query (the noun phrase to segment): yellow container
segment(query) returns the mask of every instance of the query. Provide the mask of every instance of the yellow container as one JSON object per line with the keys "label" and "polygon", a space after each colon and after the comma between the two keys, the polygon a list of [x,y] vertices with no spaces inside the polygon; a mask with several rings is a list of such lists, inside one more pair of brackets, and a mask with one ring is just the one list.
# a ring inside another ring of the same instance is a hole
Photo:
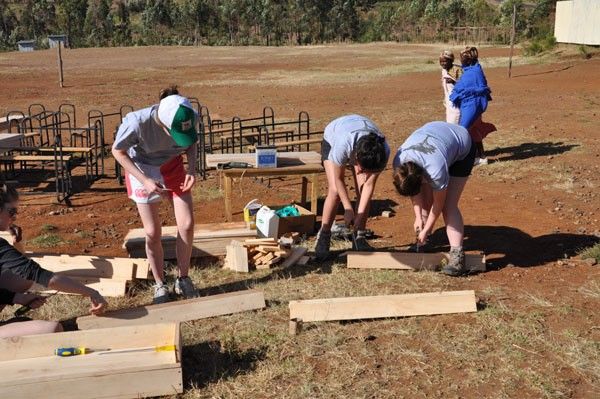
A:
{"label": "yellow container", "polygon": [[254,199],[245,206],[243,210],[244,220],[248,228],[252,229],[256,229],[256,215],[258,211],[262,206],[258,201],[258,199]]}

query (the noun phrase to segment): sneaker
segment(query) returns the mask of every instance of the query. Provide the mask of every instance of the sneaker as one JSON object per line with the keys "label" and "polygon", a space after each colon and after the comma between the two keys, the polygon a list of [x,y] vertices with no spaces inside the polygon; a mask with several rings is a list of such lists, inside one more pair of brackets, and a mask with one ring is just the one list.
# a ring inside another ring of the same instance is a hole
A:
{"label": "sneaker", "polygon": [[488,159],[486,158],[481,158],[477,157],[474,162],[474,166],[487,165],[488,165]]}
{"label": "sneaker", "polygon": [[352,249],[354,251],[367,252],[374,251],[375,248],[370,245],[367,240],[366,236],[366,232],[363,230],[359,230],[354,234],[353,238],[353,242]]}
{"label": "sneaker", "polygon": [[442,268],[442,273],[451,276],[455,277],[464,275],[468,273],[465,263],[465,255],[462,247],[451,248],[449,255],[449,260],[447,265]]}
{"label": "sneaker", "polygon": [[175,293],[184,297],[185,298],[192,298],[197,296],[197,291],[192,281],[188,275],[184,277],[178,277],[175,282],[174,289]]}
{"label": "sneaker", "polygon": [[317,260],[320,261],[327,259],[330,254],[331,233],[327,232],[319,231],[315,247],[315,255]]}
{"label": "sneaker", "polygon": [[154,291],[153,304],[159,304],[168,302],[172,299],[170,299],[169,290],[167,286],[163,283],[157,283],[154,287]]}

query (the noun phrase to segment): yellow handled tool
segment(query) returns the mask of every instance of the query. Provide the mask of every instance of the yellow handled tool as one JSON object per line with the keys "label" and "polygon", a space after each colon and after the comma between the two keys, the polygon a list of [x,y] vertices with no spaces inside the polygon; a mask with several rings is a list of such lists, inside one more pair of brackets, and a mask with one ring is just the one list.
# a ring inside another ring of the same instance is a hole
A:
{"label": "yellow handled tool", "polygon": [[56,356],[65,357],[74,356],[88,353],[89,352],[87,348],[83,347],[61,347],[63,348],[58,348],[54,351]]}

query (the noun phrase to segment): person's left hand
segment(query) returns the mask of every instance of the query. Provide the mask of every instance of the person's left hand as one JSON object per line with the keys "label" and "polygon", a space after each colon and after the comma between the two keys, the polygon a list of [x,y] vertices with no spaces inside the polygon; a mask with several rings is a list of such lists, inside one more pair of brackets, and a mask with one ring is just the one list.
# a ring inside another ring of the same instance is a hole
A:
{"label": "person's left hand", "polygon": [[195,183],[195,175],[191,174],[187,173],[189,174],[186,174],[184,182],[180,186],[180,188],[182,192],[186,192],[190,190],[193,186]]}
{"label": "person's left hand", "polygon": [[89,310],[91,314],[96,315],[102,314],[108,305],[107,301],[104,298],[99,292],[95,291],[90,297],[90,302],[91,300],[92,305]]}
{"label": "person's left hand", "polygon": [[420,231],[417,238],[417,241],[419,245],[424,245],[427,241],[427,237],[429,233],[427,230],[424,229]]}

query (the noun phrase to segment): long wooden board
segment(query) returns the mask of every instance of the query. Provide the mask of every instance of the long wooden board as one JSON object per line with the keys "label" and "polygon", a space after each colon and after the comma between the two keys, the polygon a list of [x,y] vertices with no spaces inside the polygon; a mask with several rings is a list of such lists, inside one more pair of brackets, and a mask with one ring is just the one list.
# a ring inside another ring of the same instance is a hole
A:
{"label": "long wooden board", "polygon": [[[347,259],[347,267],[361,269],[387,269],[410,270],[438,270],[443,261],[449,259],[448,253],[415,253],[393,252],[348,252]],[[486,270],[485,255],[470,254],[466,254],[465,258],[465,262],[468,269],[473,272],[481,272]]]}
{"label": "long wooden board", "polygon": [[[125,296],[127,289],[127,281],[123,280],[96,278],[89,278],[73,276],[67,276],[73,279],[80,282],[88,287],[97,290],[102,296],[109,297],[118,297]],[[51,290],[38,284],[32,284],[31,291],[49,294],[55,292],[55,290]],[[59,294],[70,294],[65,292],[59,292]]]}
{"label": "long wooden board", "polygon": [[[222,223],[204,224],[196,225],[195,228],[192,252],[192,257],[223,256],[226,254],[226,246],[233,240],[237,240],[242,241],[246,239],[256,237],[256,230],[248,229],[244,222],[234,222],[230,223]],[[131,257],[140,258],[146,257],[145,248],[145,235],[143,229],[134,229],[129,231],[124,241],[123,246],[128,252]],[[176,252],[175,248],[176,244],[177,230],[176,226],[170,226],[168,227],[163,227],[162,238],[165,259],[176,259]]]}
{"label": "long wooden board", "polygon": [[182,322],[230,314],[245,311],[261,309],[266,306],[263,292],[256,290],[241,291],[210,296],[156,305],[152,305],[109,312],[101,316],[85,316],[77,318],[77,323],[80,329],[84,330],[88,329],[105,328],[120,326],[172,322]]}
{"label": "long wooden board", "polygon": [[[163,395],[174,395],[183,391],[180,357],[181,342],[178,323],[120,327],[107,330],[80,331],[0,339],[0,368],[4,371],[0,376],[0,397],[39,397],[76,399],[81,398],[134,398]],[[54,356],[54,349],[69,346],[85,347],[91,350],[90,354],[64,358]],[[153,351],[127,351],[165,345],[176,345],[176,351],[157,352]],[[120,353],[111,353],[106,350],[125,350]]]}
{"label": "long wooden board", "polygon": [[476,312],[476,303],[474,291],[452,291],[446,292],[380,296],[336,298],[293,301],[289,302],[290,319],[299,319],[304,322],[317,321],[352,320],[442,314]]}

